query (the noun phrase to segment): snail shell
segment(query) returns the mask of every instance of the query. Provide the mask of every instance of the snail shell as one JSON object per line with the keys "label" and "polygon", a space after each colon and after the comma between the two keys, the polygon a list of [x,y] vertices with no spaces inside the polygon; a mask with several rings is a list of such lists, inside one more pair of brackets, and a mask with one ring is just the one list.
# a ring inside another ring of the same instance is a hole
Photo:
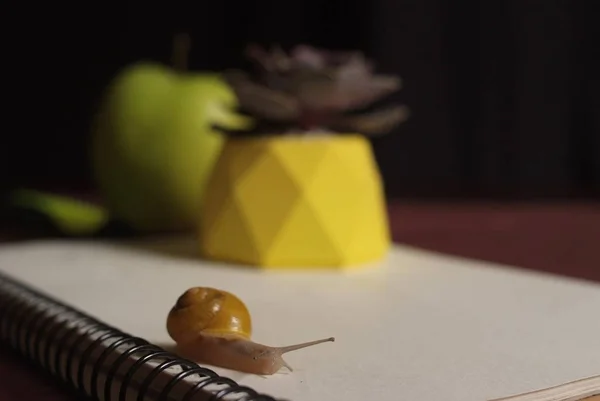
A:
{"label": "snail shell", "polygon": [[229,292],[209,287],[194,287],[184,291],[170,311],[167,318],[167,332],[177,344],[178,352],[195,361],[243,372],[265,375],[272,375],[284,367],[292,371],[291,367],[283,360],[282,355],[288,352],[335,340],[333,337],[289,346],[273,347],[264,345],[251,341],[252,329],[251,317],[247,307],[239,298]]}

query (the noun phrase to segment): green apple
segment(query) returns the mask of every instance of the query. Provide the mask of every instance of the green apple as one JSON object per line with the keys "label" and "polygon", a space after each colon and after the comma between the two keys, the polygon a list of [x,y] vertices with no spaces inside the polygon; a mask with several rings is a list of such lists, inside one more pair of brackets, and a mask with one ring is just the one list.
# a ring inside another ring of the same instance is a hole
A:
{"label": "green apple", "polygon": [[127,67],[116,76],[109,86],[94,120],[91,145],[92,167],[96,185],[112,217],[123,222],[140,231],[165,231],[190,229],[197,224],[203,188],[221,148],[222,138],[215,126],[238,129],[251,125],[249,119],[235,112],[237,100],[232,90],[218,74],[182,71],[161,64],[141,62]]}

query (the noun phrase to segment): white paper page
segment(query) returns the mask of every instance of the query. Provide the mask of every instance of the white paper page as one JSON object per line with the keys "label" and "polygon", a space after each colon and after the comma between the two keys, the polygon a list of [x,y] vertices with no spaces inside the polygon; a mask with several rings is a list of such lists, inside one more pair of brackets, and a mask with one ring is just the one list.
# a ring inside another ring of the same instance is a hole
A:
{"label": "white paper page", "polygon": [[[0,246],[0,270],[35,286],[125,331],[161,345],[172,345],[165,328],[167,313],[179,295],[191,286],[212,286],[233,292],[245,302],[252,313],[255,341],[271,345],[282,345],[335,336],[337,341],[287,354],[284,358],[295,370],[268,377],[261,377],[215,368],[217,372],[262,392],[296,401],[344,400],[348,401],[391,400],[483,401],[552,386],[577,379],[600,374],[600,285],[571,279],[522,271],[503,266],[441,255],[396,245],[385,262],[357,272],[264,272],[250,268],[212,263],[180,255],[180,251],[166,252],[150,251],[144,247],[94,242],[42,241]],[[163,250],[177,247],[194,254],[194,242],[178,242],[161,246]]]}

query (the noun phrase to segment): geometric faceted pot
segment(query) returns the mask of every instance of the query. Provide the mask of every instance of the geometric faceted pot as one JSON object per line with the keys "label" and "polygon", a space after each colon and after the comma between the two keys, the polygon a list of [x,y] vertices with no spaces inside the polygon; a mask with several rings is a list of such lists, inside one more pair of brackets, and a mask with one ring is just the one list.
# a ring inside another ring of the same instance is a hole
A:
{"label": "geometric faceted pot", "polygon": [[210,259],[276,269],[295,268],[351,268],[382,259],[387,253],[391,242],[381,178],[369,141],[362,135],[324,135],[280,135],[244,138],[227,138],[205,189],[199,231],[200,248],[203,255]]}

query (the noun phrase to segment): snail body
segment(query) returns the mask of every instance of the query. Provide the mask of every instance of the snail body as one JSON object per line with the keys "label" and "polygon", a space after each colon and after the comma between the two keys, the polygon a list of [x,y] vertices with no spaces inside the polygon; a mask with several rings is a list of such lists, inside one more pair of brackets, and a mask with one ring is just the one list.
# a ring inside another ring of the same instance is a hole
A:
{"label": "snail body", "polygon": [[243,372],[264,375],[272,375],[284,367],[293,370],[282,357],[285,353],[330,341],[334,341],[334,337],[287,346],[275,347],[252,342],[252,321],[246,305],[237,297],[229,292],[209,287],[194,287],[184,291],[170,311],[167,318],[167,330],[171,338],[176,342],[178,351],[191,360]]}

